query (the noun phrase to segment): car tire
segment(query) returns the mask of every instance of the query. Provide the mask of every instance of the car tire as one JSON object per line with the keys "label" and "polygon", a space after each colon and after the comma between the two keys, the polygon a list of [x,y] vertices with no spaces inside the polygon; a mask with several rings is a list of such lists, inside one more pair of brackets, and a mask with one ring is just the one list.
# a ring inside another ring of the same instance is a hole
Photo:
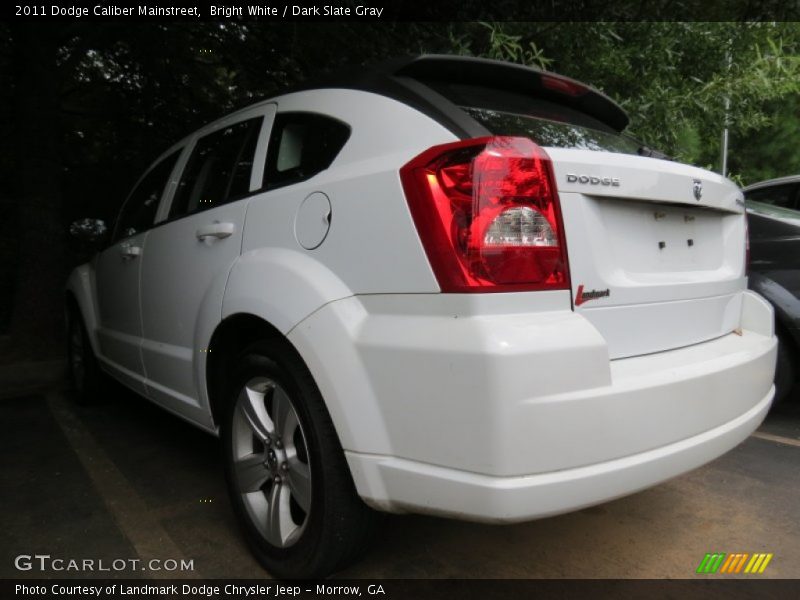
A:
{"label": "car tire", "polygon": [[379,515],[364,504],[356,492],[343,451],[320,393],[307,368],[291,346],[282,340],[274,339],[251,345],[238,359],[221,428],[221,440],[227,485],[233,507],[246,539],[258,561],[275,577],[285,579],[324,577],[348,565],[365,550],[378,525]]}
{"label": "car tire", "polygon": [[778,348],[775,378],[775,398],[774,402],[777,404],[786,400],[794,389],[797,383],[797,357],[795,353],[795,348],[790,342],[786,335],[779,331],[777,332],[778,342]]}
{"label": "car tire", "polygon": [[88,404],[97,402],[102,398],[106,389],[106,377],[100,368],[89,339],[84,322],[78,309],[74,307],[68,310],[67,319],[67,345],[68,373],[75,400],[80,404]]}

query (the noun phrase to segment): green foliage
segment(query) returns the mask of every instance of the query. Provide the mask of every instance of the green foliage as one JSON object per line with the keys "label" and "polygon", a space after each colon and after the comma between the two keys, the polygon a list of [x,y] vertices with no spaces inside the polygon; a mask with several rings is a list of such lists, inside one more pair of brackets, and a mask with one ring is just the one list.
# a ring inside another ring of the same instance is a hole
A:
{"label": "green foliage", "polygon": [[537,47],[534,41],[530,40],[524,46],[522,41],[523,36],[506,33],[501,27],[480,21],[480,25],[488,30],[489,40],[489,46],[485,54],[487,58],[510,61],[540,68],[546,70],[553,60],[546,57],[541,49]]}
{"label": "green foliage", "polygon": [[[726,121],[731,131],[730,165],[748,181],[798,168],[789,140],[797,126],[796,109],[800,92],[800,23],[653,22],[409,23],[364,24],[354,23],[230,23],[161,23],[135,29],[118,24],[77,23],[60,26],[58,52],[62,155],[66,217],[87,215],[112,216],[133,179],[152,158],[189,131],[230,110],[271,95],[318,72],[350,64],[369,63],[400,55],[430,52],[462,54],[509,60],[565,74],[594,85],[619,102],[631,115],[631,134],[681,160],[718,167],[721,134]],[[0,69],[9,83],[0,96],[0,112],[10,115],[15,86],[7,53],[0,52]],[[13,143],[0,144],[8,176],[15,172]],[[13,46],[15,30],[11,27],[0,48]]]}
{"label": "green foliage", "polygon": [[735,150],[731,157],[731,170],[735,173],[741,173],[743,184],[749,184],[766,179],[789,174],[800,174],[800,96],[794,95],[768,104],[765,111],[770,122],[763,128],[749,130],[732,137],[731,145]]}
{"label": "green foliage", "polygon": [[[800,23],[654,22],[631,22],[611,23],[593,22],[588,23],[504,23],[480,24],[485,31],[466,26],[467,34],[459,34],[460,52],[511,61],[549,69],[591,83],[618,101],[631,115],[631,133],[680,160],[719,167],[721,133],[727,123],[733,140],[754,139],[757,133],[768,131],[772,124],[770,106],[800,95]],[[743,161],[731,161],[748,180],[754,178]],[[782,174],[790,165],[779,161],[773,163],[771,173]],[[733,157],[740,149],[733,145],[729,151]]]}

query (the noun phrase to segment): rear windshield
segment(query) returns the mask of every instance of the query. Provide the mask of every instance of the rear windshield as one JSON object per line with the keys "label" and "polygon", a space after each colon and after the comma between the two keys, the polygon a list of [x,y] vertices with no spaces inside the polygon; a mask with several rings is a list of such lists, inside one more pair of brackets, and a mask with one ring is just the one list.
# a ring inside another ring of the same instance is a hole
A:
{"label": "rear windshield", "polygon": [[612,152],[639,155],[642,145],[634,140],[616,133],[594,129],[572,123],[549,120],[535,116],[474,107],[462,107],[468,114],[495,135],[518,136],[528,137],[542,146]]}
{"label": "rear windshield", "polygon": [[598,119],[572,108],[547,100],[513,92],[480,86],[428,81],[427,85],[460,107],[470,116],[495,135],[521,136],[528,137],[540,145],[545,146],[650,156],[665,158],[663,154],[646,147],[633,137],[619,133]]}

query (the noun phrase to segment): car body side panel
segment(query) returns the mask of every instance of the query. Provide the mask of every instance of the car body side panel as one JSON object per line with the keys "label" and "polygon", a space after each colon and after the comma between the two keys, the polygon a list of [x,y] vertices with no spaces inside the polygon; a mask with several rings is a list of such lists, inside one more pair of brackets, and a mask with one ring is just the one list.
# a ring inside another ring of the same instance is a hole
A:
{"label": "car body side panel", "polygon": [[[231,266],[219,269],[206,288],[197,309],[193,325],[191,356],[183,348],[160,349],[159,354],[166,364],[163,368],[171,369],[179,378],[180,387],[174,384],[175,376],[170,381],[171,386],[167,387],[161,377],[151,367],[146,383],[148,396],[156,403],[183,417],[202,428],[213,431],[215,427],[211,414],[205,375],[209,344],[215,329],[220,324],[220,312],[223,298]],[[143,348],[153,344],[152,340],[143,340]]]}
{"label": "car body side panel", "polygon": [[100,338],[100,329],[99,306],[96,285],[96,272],[95,268],[97,261],[96,257],[92,261],[76,267],[70,275],[65,290],[73,295],[84,322],[89,340],[95,355],[102,370],[113,376],[122,383],[140,394],[145,395],[144,374],[139,371],[132,371],[112,360],[104,353]]}
{"label": "car body side panel", "polygon": [[[232,266],[241,252],[241,243],[248,200],[244,198],[169,220],[169,208],[175,196],[178,181],[199,138],[248,119],[262,118],[259,140],[268,136],[275,110],[275,104],[262,104],[216,122],[197,132],[187,148],[160,207],[156,221],[161,223],[149,232],[142,258],[143,262],[140,293],[143,327],[141,351],[146,373],[147,394],[155,401],[205,428],[212,427],[205,380],[205,357],[213,330],[219,322],[226,283]],[[229,227],[227,235],[219,238],[211,236],[199,237],[203,231],[218,224]]]}
{"label": "car body side panel", "polygon": [[[330,168],[305,181],[256,195],[249,199],[241,257],[234,266],[226,290],[221,318],[240,313],[254,314],[286,334],[302,320],[327,303],[361,293],[437,293],[439,288],[425,255],[406,203],[399,177],[398,167],[430,146],[455,140],[454,135],[426,116],[396,101],[374,94],[338,89],[293,94],[277,98],[278,112],[304,111],[324,114],[349,124],[353,130],[350,137]],[[295,225],[299,208],[307,197],[318,192],[325,194],[331,203],[331,228],[320,247],[310,250],[303,248],[295,237]]]}
{"label": "car body side panel", "polygon": [[127,246],[140,252],[146,241],[149,231],[142,231],[133,236],[118,240],[98,254],[94,262],[98,320],[97,337],[100,351],[98,357],[108,370],[127,385],[141,394],[145,393],[143,364],[141,355],[142,323],[139,290],[141,278],[141,255],[129,259],[125,254]]}
{"label": "car body side panel", "polygon": [[[335,273],[353,293],[417,293],[438,292],[439,288],[422,247],[406,202],[399,176],[399,167],[430,146],[457,140],[454,135],[430,118],[398,102],[375,94],[334,89],[299,93],[277,99],[279,112],[305,111],[325,114],[350,125],[351,135],[330,168],[303,182],[270,191],[252,198],[248,207],[243,253],[258,248],[280,248],[299,251],[312,256]],[[299,206],[307,196],[319,191],[328,197],[331,205],[330,229],[323,243],[314,250],[303,250],[295,236],[295,224]]]}
{"label": "car body side panel", "polygon": [[251,314],[264,319],[286,335],[298,322],[325,304],[335,300],[352,296],[351,290],[332,272],[315,258],[296,250],[270,248],[252,250],[242,255],[231,270],[222,310],[222,319],[238,314]]}
{"label": "car body side panel", "polygon": [[[241,245],[241,228],[244,221],[245,204],[240,201],[216,207],[158,227],[149,233],[142,257],[141,297],[143,328],[141,347],[147,379],[148,392],[159,404],[167,404],[179,411],[184,404],[188,413],[196,413],[202,396],[196,385],[197,361],[205,348],[197,345],[198,329],[219,319],[226,281],[232,265],[239,256]],[[204,242],[198,241],[195,232],[215,221],[232,224],[234,231],[228,238]]]}

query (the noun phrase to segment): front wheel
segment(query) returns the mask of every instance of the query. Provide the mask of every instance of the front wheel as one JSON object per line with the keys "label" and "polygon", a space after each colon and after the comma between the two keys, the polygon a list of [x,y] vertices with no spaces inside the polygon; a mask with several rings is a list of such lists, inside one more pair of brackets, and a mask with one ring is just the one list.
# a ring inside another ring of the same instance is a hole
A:
{"label": "front wheel", "polygon": [[256,557],[266,569],[279,578],[323,577],[347,565],[364,549],[375,527],[377,516],[357,495],[344,456],[329,415],[314,381],[293,349],[280,339],[253,345],[241,356],[221,430],[221,437],[228,488],[232,503],[246,538]]}

